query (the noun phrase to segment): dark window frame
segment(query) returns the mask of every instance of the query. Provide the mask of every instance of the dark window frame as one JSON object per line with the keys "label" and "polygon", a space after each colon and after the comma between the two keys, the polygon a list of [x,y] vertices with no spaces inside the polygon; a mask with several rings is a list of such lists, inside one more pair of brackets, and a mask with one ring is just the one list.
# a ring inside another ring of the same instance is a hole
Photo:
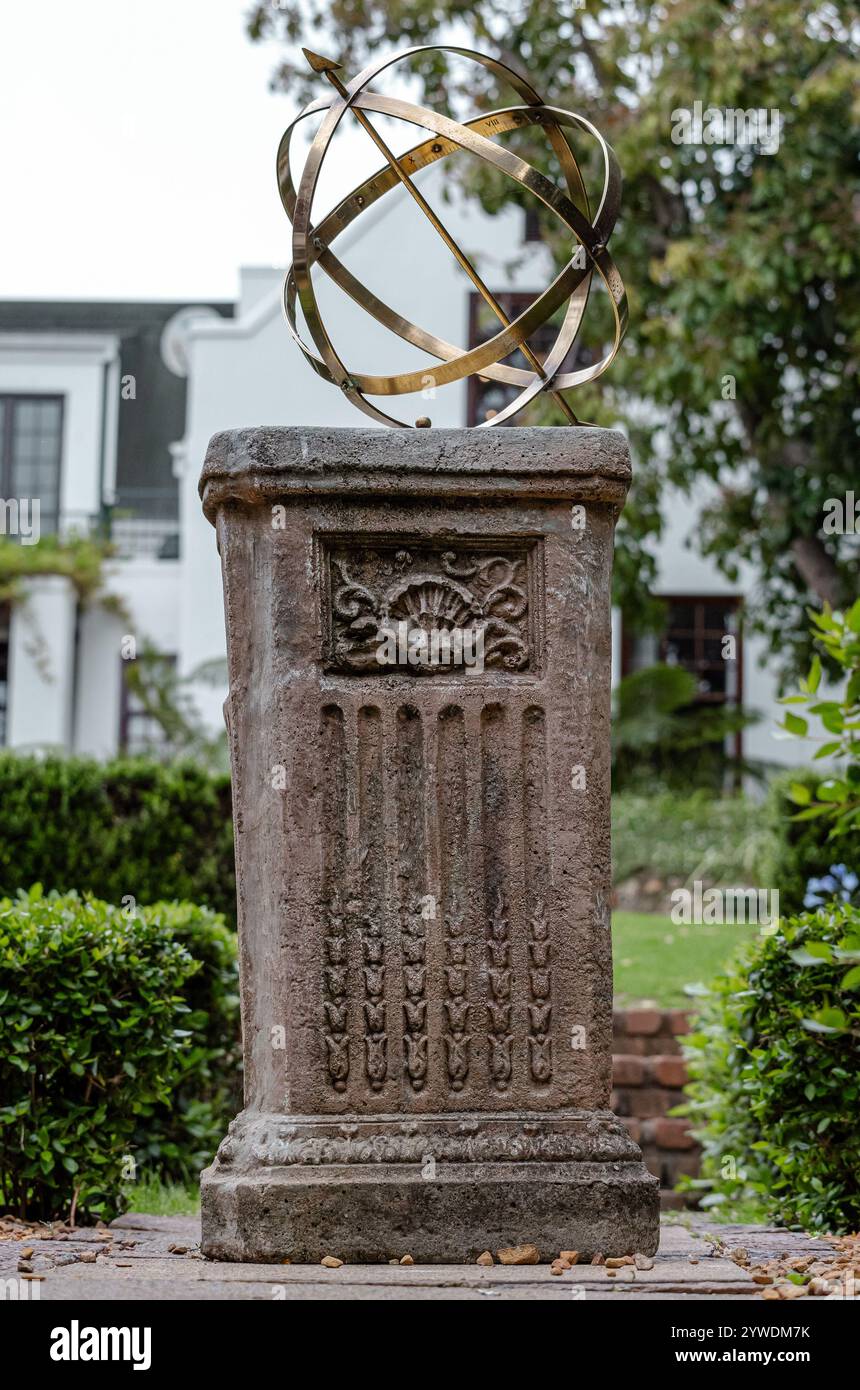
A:
{"label": "dark window frame", "polygon": [[[693,665],[683,662],[677,663],[697,677],[710,669],[718,669],[716,663],[705,660],[703,647],[706,637],[726,636],[725,627],[713,628],[704,625],[699,610],[709,605],[718,605],[735,613],[738,619],[736,631],[732,634],[736,639],[737,678],[734,695],[698,693],[694,703],[701,705],[729,704],[740,710],[744,709],[744,695],[743,596],[738,595],[668,593],[655,596],[666,606],[668,616],[669,605],[687,605],[695,608],[693,628],[668,627],[668,622],[659,637],[657,660],[665,663],[670,635],[693,636],[696,656]],[[633,662],[633,636],[626,627],[622,613],[620,639],[620,674],[623,678],[635,669]],[[742,758],[742,731],[738,729],[734,739],[735,758]]]}
{"label": "dark window frame", "polygon": [[[0,392],[0,404],[2,408],[2,425],[0,429],[0,498],[7,500],[20,495],[12,476],[13,450],[13,420],[16,407],[20,404],[33,402],[58,404],[59,408],[59,444],[56,468],[57,492],[56,515],[52,519],[54,523],[52,531],[59,531],[61,514],[66,413],[66,398],[64,394],[55,392]],[[42,507],[40,498],[40,529],[45,530],[43,523]]]}
{"label": "dark window frame", "polygon": [[[132,694],[125,677],[126,670],[132,663],[121,657],[119,674],[120,686],[119,730],[118,748],[120,753],[127,756],[149,756],[157,759],[170,752],[170,746],[166,740],[157,747],[146,753],[138,749],[129,753],[129,731],[136,722],[152,721],[153,716],[143,710],[133,709],[130,704]],[[174,653],[158,653],[159,659],[171,664],[175,669],[178,663],[178,655]]]}
{"label": "dark window frame", "polygon": [[524,242],[529,244],[542,243],[544,239],[542,233],[540,215],[537,207],[529,206],[524,211],[524,221],[523,238]]}

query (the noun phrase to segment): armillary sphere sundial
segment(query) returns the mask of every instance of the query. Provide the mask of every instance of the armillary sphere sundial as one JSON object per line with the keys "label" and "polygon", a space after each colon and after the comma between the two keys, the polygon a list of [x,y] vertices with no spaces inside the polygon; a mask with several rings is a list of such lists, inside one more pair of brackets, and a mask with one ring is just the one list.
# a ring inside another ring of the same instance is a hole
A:
{"label": "armillary sphere sundial", "polygon": [[[395,418],[369,399],[423,391],[430,376],[435,387],[476,375],[521,390],[511,401],[478,428],[505,424],[541,392],[550,391],[571,425],[580,423],[562,393],[597,378],[613,361],[625,330],[628,310],[623,283],[607,247],[620,207],[621,175],[614,153],[594,125],[582,115],[546,105],[532,84],[504,63],[472,50],[446,45],[434,47],[481,64],[517,92],[524,102],[458,122],[424,107],[377,93],[370,86],[385,69],[433,46],[408,49],[368,66],[347,84],[337,76],[341,65],[304,49],[306,61],[334,87],[333,95],[310,102],[285,131],[278,150],[277,171],[280,196],[292,226],[293,261],[285,279],[284,302],[291,335],[315,372],[342,390],[355,406],[374,420],[389,426],[408,427],[412,422]],[[573,235],[572,257],[543,291],[512,321],[412,179],[416,173],[459,150],[468,151],[514,179],[556,214]],[[338,236],[386,193],[399,186],[406,189],[499,320],[499,332],[470,350],[447,342],[406,319],[357,280],[332,250]],[[321,317],[310,272],[315,264],[380,324],[430,356],[430,365],[388,376],[358,372],[340,359]],[[341,120],[356,118],[385,158],[380,168],[343,198],[316,226],[311,224],[311,208],[323,161]],[[580,330],[595,272],[606,288],[614,320],[613,340],[600,359],[576,370],[561,371]],[[496,137],[526,126],[542,126],[558,161],[565,185],[563,189],[497,142]],[[603,185],[593,220],[581,170],[563,130],[582,131],[596,141],[603,159]],[[431,133],[407,151],[395,156],[370,120],[374,114],[398,118]],[[323,114],[296,189],[290,167],[290,147],[295,128],[304,118]],[[542,363],[527,341],[560,307],[567,305],[553,346]],[[296,324],[299,304],[316,351],[302,340]],[[529,364],[529,370],[505,363],[518,348]],[[424,416],[415,425],[430,425]]]}

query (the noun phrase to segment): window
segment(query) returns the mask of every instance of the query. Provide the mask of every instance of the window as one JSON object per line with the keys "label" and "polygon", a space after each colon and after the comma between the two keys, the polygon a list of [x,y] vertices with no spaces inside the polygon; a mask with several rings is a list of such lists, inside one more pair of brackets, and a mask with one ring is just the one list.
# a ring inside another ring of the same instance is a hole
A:
{"label": "window", "polygon": [[[468,378],[467,423],[471,426],[481,424],[493,413],[497,413],[523,389],[483,379],[478,376]],[[474,347],[494,336],[500,329],[500,320],[476,291],[469,296],[469,348]],[[514,320],[537,298],[539,292],[497,292],[495,297],[510,321]],[[558,325],[549,321],[535,331],[528,340],[530,346],[541,362],[545,359],[558,336]],[[566,372],[591,364],[594,358],[589,349],[574,347],[562,364],[561,369]],[[531,371],[531,365],[518,349],[504,364]],[[528,423],[528,407],[524,412],[509,423],[520,425]]]}
{"label": "window", "polygon": [[[628,637],[625,633],[622,645],[622,674],[659,662],[682,666],[696,676],[698,683],[697,704],[742,703],[742,642],[739,626],[741,600],[737,597],[667,596],[663,600],[666,607],[666,622],[662,633]],[[724,652],[724,639],[728,636],[734,637],[734,656],[729,660]]]}
{"label": "window", "polygon": [[0,604],[0,746],[5,746],[7,741],[8,681],[10,623],[11,612],[10,604]]}
{"label": "window", "polygon": [[58,528],[63,411],[62,397],[34,396],[0,396],[0,495],[7,503],[9,499],[39,501],[39,525],[43,532],[54,532]]}
{"label": "window", "polygon": [[[121,665],[120,730],[120,750],[130,756],[146,755],[158,759],[169,758],[171,751],[170,742],[162,724],[150,714],[137,694],[132,691],[126,678],[129,662],[123,660]],[[176,663],[175,655],[147,656],[147,687],[156,699],[161,686],[171,686]]]}
{"label": "window", "polygon": [[667,626],[660,645],[660,659],[670,665],[681,665],[697,677],[699,684],[697,703],[739,702],[740,651],[736,650],[734,659],[726,659],[723,639],[727,636],[735,637],[735,648],[739,647],[739,636],[737,624],[739,600],[735,598],[671,598],[667,599]]}
{"label": "window", "polygon": [[[743,651],[740,621],[742,600],[735,596],[672,596],[663,597],[666,610],[666,623],[661,633],[629,636],[622,627],[621,658],[621,676],[658,662],[682,666],[696,677],[698,688],[693,704],[687,707],[730,705],[741,708],[743,703]],[[738,728],[733,739],[733,757],[741,760],[743,748],[743,732]],[[732,646],[723,643],[726,637],[734,638]]]}
{"label": "window", "polygon": [[540,217],[537,208],[533,207],[528,207],[525,212],[524,223],[524,239],[526,243],[542,242],[542,235],[540,221]]}

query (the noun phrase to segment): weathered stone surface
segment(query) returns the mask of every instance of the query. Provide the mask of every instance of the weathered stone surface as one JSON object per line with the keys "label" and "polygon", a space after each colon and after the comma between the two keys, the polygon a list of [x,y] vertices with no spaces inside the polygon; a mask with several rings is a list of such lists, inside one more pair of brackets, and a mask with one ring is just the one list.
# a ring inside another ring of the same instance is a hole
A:
{"label": "weathered stone surface", "polygon": [[[630,479],[626,445],[616,433],[591,429],[391,432],[291,428],[233,432],[213,439],[200,483],[204,509],[216,526],[223,567],[230,665],[227,711],[233,769],[246,1078],[245,1106],[202,1180],[203,1250],[216,1258],[248,1260],[383,1260],[407,1249],[418,1262],[474,1259],[484,1250],[529,1241],[551,1254],[566,1246],[618,1255],[657,1248],[657,1187],[632,1140],[609,1111],[612,1024],[609,919],[609,594],[613,528]],[[377,661],[382,626],[483,631],[484,668],[436,659]]]}
{"label": "weathered stone surface", "polygon": [[[692,1216],[692,1227],[664,1224],[653,1269],[639,1274],[633,1286],[607,1279],[605,1269],[581,1264],[554,1280],[547,1265],[532,1266],[428,1265],[345,1264],[335,1273],[310,1264],[241,1264],[201,1259],[195,1248],[201,1232],[196,1218],[159,1218],[134,1213],[111,1226],[135,1230],[135,1248],[127,1254],[100,1259],[95,1264],[65,1263],[69,1245],[43,1234],[38,1244],[48,1250],[52,1265],[39,1285],[40,1300],[65,1302],[122,1301],[371,1299],[375,1300],[486,1299],[570,1300],[575,1290],[589,1302],[623,1296],[625,1301],[749,1298],[754,1306],[763,1294],[747,1271],[719,1255],[701,1232],[713,1230],[711,1218]],[[747,1227],[735,1229],[733,1238],[761,1251],[764,1257],[773,1249],[823,1253],[831,1264],[837,1254],[828,1242],[814,1241],[800,1234]],[[0,1277],[14,1277],[19,1240],[0,1235]],[[97,1237],[92,1229],[79,1229],[70,1240],[74,1249],[88,1248]],[[168,1244],[178,1240],[190,1247],[188,1256],[167,1255]],[[693,1266],[688,1257],[694,1249],[702,1258]]]}

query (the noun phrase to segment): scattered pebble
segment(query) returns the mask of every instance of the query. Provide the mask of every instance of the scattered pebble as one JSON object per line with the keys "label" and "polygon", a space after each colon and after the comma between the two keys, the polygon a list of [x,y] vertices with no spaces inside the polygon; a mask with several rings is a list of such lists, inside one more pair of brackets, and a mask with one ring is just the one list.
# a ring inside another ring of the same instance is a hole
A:
{"label": "scattered pebble", "polygon": [[561,1251],[559,1258],[568,1262],[571,1267],[577,1264],[579,1259],[579,1251]]}
{"label": "scattered pebble", "polygon": [[590,1263],[594,1266],[604,1265],[605,1261],[605,1256],[601,1253],[595,1253],[592,1257]]}
{"label": "scattered pebble", "polygon": [[531,1243],[517,1246],[504,1248],[497,1251],[497,1257],[502,1265],[529,1265],[538,1264],[540,1260],[540,1254],[536,1246]]}
{"label": "scattered pebble", "polygon": [[19,1259],[28,1260],[34,1255],[34,1248],[31,1246],[21,1250],[19,1253]]}
{"label": "scattered pebble", "polygon": [[628,1265],[632,1265],[634,1261],[633,1256],[626,1256],[622,1257],[606,1258],[605,1263],[607,1268],[618,1269]]}
{"label": "scattered pebble", "polygon": [[697,1265],[699,1262],[699,1256],[692,1254],[688,1256],[688,1262],[692,1265]]}
{"label": "scattered pebble", "polygon": [[94,1251],[83,1251],[78,1256],[78,1262],[85,1263],[95,1263],[97,1259],[97,1253]]}
{"label": "scattered pebble", "polygon": [[25,1260],[19,1260],[17,1267],[18,1273],[33,1273],[33,1268],[32,1264]]}
{"label": "scattered pebble", "polygon": [[184,1255],[188,1253],[188,1247],[183,1245],[175,1244],[168,1245],[168,1252],[177,1255]]}
{"label": "scattered pebble", "polygon": [[414,1260],[412,1256],[408,1254],[406,1254],[400,1258],[399,1263],[402,1266],[410,1266],[414,1265]]}
{"label": "scattered pebble", "polygon": [[747,1252],[744,1248],[727,1251],[731,1258],[748,1269],[762,1299],[791,1301],[805,1296],[822,1297],[844,1297],[849,1278],[855,1278],[860,1266],[860,1235],[839,1237],[824,1237],[834,1249],[831,1257],[820,1251],[804,1255],[789,1252],[773,1255],[750,1267]]}
{"label": "scattered pebble", "polygon": [[634,1257],[634,1262],[636,1270],[645,1271],[650,1270],[654,1268],[654,1258],[638,1253]]}
{"label": "scattered pebble", "polygon": [[489,1251],[485,1251],[477,1257],[476,1264],[480,1266],[490,1266],[494,1265],[494,1260],[492,1255]]}
{"label": "scattered pebble", "polygon": [[388,1264],[391,1266],[399,1266],[399,1261],[396,1257],[389,1259]]}
{"label": "scattered pebble", "polygon": [[133,1262],[129,1261],[116,1261],[114,1268],[133,1268]]}
{"label": "scattered pebble", "polygon": [[333,1269],[341,1267],[343,1265],[343,1261],[333,1256],[328,1255],[322,1258],[321,1263],[322,1266]]}

